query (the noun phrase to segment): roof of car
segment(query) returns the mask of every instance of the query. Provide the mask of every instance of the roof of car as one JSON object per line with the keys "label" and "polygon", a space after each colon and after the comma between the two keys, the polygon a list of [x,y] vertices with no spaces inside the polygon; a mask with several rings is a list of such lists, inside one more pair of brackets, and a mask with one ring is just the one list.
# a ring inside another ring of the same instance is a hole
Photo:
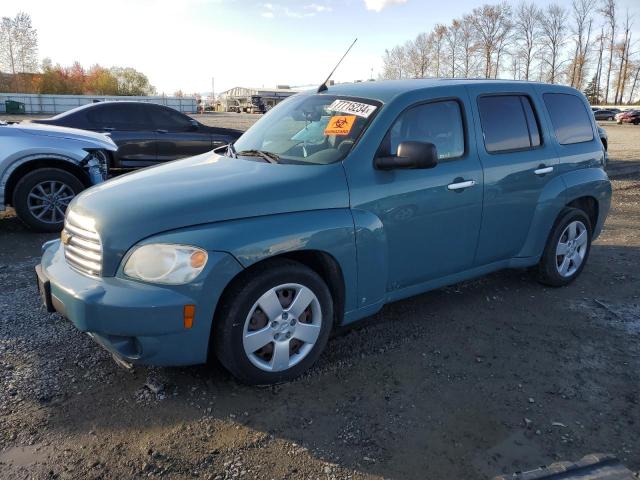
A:
{"label": "roof of car", "polygon": [[568,87],[565,87],[538,82],[511,80],[475,78],[428,78],[422,79],[388,80],[338,84],[330,86],[325,94],[333,94],[376,99],[386,102],[400,94],[427,88],[448,86],[471,85],[485,84],[494,87],[498,85],[531,84],[543,85],[560,89],[574,90]]}

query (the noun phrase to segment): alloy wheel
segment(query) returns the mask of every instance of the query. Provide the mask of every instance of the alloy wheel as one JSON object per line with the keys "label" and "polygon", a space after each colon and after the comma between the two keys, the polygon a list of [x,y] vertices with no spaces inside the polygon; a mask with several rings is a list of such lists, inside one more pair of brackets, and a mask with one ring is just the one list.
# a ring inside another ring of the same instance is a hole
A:
{"label": "alloy wheel", "polygon": [[588,234],[587,229],[583,222],[578,220],[574,220],[567,225],[560,236],[556,249],[556,267],[559,274],[563,277],[567,278],[575,274],[582,264],[586,255],[588,247]]}
{"label": "alloy wheel", "polygon": [[246,318],[243,333],[243,345],[245,353],[252,364],[264,371],[273,372],[284,371],[294,366],[307,356],[313,348],[321,332],[322,318],[320,303],[317,297],[307,286],[293,283],[276,286],[267,291],[255,302]]}
{"label": "alloy wheel", "polygon": [[38,220],[48,224],[55,224],[63,222],[66,209],[71,201],[74,197],[75,193],[70,186],[63,182],[58,180],[42,181],[35,185],[30,191],[27,198],[27,205],[30,213]]}

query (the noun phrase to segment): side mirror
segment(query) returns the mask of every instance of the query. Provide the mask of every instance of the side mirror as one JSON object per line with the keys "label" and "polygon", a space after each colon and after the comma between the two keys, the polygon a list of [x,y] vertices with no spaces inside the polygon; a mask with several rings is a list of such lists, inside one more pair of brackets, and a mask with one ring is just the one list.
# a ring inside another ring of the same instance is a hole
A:
{"label": "side mirror", "polygon": [[199,122],[193,119],[191,119],[190,122],[190,130],[193,131],[197,131],[199,128]]}
{"label": "side mirror", "polygon": [[436,146],[432,143],[426,142],[407,141],[399,143],[397,156],[380,157],[376,157],[374,162],[376,168],[383,170],[400,169],[426,169],[435,167],[438,162],[438,158]]}

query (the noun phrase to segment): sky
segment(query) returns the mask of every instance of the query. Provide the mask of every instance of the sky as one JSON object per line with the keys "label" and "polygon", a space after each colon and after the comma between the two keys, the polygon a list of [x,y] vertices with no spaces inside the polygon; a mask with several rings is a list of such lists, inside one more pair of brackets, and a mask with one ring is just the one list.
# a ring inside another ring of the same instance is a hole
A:
{"label": "sky", "polygon": [[[0,0],[0,16],[14,16],[19,10],[30,14],[39,37],[39,56],[64,65],[79,61],[85,68],[94,65],[132,67],[146,74],[159,93],[171,94],[179,89],[186,93],[210,92],[213,78],[216,93],[236,86],[251,87],[272,87],[283,84],[297,86],[321,83],[354,39],[359,40],[334,76],[337,81],[350,81],[377,76],[381,69],[383,51],[429,30],[437,23],[447,23],[481,5],[486,0],[268,0],[111,0],[104,2],[85,0]],[[640,40],[640,0],[617,0],[621,19],[626,7],[635,18],[635,38]],[[570,7],[570,0],[557,0],[566,7]],[[550,0],[535,0],[543,7]]]}

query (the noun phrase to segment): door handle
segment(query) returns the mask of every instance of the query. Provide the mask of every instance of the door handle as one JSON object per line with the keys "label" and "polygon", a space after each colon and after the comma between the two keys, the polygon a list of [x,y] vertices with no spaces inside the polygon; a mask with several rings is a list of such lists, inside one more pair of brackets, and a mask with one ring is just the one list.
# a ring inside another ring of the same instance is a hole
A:
{"label": "door handle", "polygon": [[473,186],[477,184],[475,180],[466,180],[468,181],[464,181],[450,184],[447,187],[448,190],[453,191],[465,189]]}
{"label": "door handle", "polygon": [[102,130],[110,132],[115,130],[114,129],[113,127],[112,127],[103,127]]}
{"label": "door handle", "polygon": [[156,132],[159,133],[168,133],[168,130],[164,129],[157,129]]}
{"label": "door handle", "polygon": [[542,165],[539,168],[535,170],[534,171],[535,174],[540,176],[545,175],[552,172],[554,168],[552,166],[546,167]]}

